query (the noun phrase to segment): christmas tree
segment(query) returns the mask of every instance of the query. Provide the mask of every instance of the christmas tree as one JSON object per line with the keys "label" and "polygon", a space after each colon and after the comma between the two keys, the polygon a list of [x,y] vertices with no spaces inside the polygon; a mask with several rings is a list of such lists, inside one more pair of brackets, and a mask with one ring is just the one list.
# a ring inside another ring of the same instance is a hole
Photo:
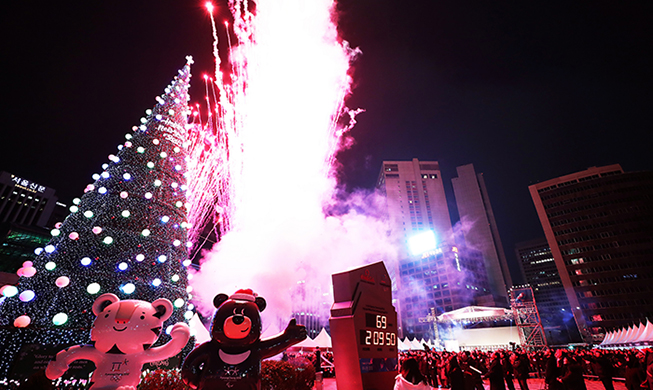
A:
{"label": "christmas tree", "polygon": [[[20,280],[18,286],[3,286],[4,301],[0,306],[0,379],[16,370],[21,349],[28,345],[50,346],[55,351],[69,345],[87,343],[94,316],[90,307],[99,295],[110,292],[122,299],[137,299],[151,302],[158,298],[166,298],[173,302],[175,311],[163,328],[169,328],[175,323],[190,319],[194,313],[190,298],[186,268],[189,264],[187,234],[189,226],[186,217],[186,183],[188,108],[191,57],[161,96],[156,97],[157,104],[126,137],[126,141],[103,167],[104,171],[93,176],[95,182],[87,186],[82,197],[74,200],[70,215],[52,231],[52,240],[38,254],[33,263],[27,262],[19,271]],[[163,334],[158,343],[165,343],[170,338]]]}

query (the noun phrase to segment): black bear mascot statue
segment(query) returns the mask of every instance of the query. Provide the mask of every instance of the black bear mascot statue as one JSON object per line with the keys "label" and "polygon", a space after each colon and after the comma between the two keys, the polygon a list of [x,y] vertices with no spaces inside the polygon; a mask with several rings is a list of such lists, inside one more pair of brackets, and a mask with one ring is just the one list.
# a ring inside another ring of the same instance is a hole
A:
{"label": "black bear mascot statue", "polygon": [[305,326],[296,324],[294,319],[290,321],[284,332],[272,338],[263,340],[260,338],[262,329],[260,314],[266,307],[266,300],[256,295],[251,289],[238,291],[230,297],[225,294],[219,294],[212,300],[217,310],[213,319],[211,331],[211,340],[200,345],[187,356],[182,366],[181,375],[185,383],[194,389],[260,390],[261,360],[276,355],[307,337]]}

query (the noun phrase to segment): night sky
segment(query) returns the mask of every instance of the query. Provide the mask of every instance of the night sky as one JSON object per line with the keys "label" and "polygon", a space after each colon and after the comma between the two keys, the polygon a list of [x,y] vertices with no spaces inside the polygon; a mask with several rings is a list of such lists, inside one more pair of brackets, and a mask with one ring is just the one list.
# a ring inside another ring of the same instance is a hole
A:
{"label": "night sky", "polygon": [[[528,185],[595,166],[619,163],[626,171],[653,170],[653,140],[651,118],[653,99],[653,2],[619,2],[435,1],[343,0],[338,3],[341,36],[363,52],[353,66],[354,89],[347,105],[366,109],[351,133],[357,144],[340,155],[342,181],[348,189],[373,187],[383,160],[439,160],[452,208],[454,204],[450,181],[457,166],[472,163],[484,176],[507,256],[514,263],[514,243],[544,236],[527,189]],[[135,124],[191,54],[195,59],[192,95],[197,102],[203,98],[202,73],[212,73],[211,26],[202,1],[112,1],[56,2],[16,1],[5,4],[0,19],[2,38],[2,141],[0,169],[54,188],[65,204],[78,195]]]}

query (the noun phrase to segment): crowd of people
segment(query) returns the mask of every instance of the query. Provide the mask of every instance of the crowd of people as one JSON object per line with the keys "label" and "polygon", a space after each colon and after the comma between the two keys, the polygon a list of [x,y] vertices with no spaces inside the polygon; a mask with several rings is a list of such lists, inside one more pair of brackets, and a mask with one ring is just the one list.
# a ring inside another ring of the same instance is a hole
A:
{"label": "crowd of people", "polygon": [[459,352],[436,351],[425,347],[424,350],[404,352],[400,353],[400,374],[396,377],[395,390],[425,390],[439,387],[454,390],[484,390],[483,381],[489,382],[490,390],[515,390],[517,385],[522,390],[529,390],[527,379],[531,377],[542,378],[548,390],[586,390],[585,379],[598,379],[606,390],[614,390],[614,379],[623,380],[628,390],[653,390],[653,349],[588,350],[584,349],[544,349],[539,351],[501,350],[486,352],[476,350]]}

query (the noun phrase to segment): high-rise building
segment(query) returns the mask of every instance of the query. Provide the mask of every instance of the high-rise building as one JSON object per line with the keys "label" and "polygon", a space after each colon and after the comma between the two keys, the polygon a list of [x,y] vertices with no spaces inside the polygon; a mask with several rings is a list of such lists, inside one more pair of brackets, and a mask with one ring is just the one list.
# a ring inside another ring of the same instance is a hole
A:
{"label": "high-rise building", "polygon": [[575,318],[583,337],[589,342],[601,341],[605,331],[653,318],[653,201],[653,172],[635,172],[625,173],[620,165],[600,166],[528,186]]}
{"label": "high-rise building", "polygon": [[463,247],[447,245],[441,245],[437,249],[406,259],[400,263],[400,281],[401,289],[395,294],[402,310],[400,318],[402,337],[414,338],[427,340],[436,337],[433,333],[433,324],[424,320],[434,307],[436,315],[472,305],[484,305],[482,297],[486,297],[490,294],[486,271],[483,264],[481,252]]}
{"label": "high-rise building", "polygon": [[472,164],[457,167],[458,177],[452,179],[453,188],[460,219],[467,225],[463,232],[466,245],[482,251],[492,294],[496,299],[497,303],[507,305],[508,301],[507,294],[507,289],[512,286],[512,280],[501,241],[482,173],[477,174]]}
{"label": "high-rise building", "polygon": [[439,243],[448,240],[452,233],[452,225],[439,166],[438,161],[421,161],[414,159],[410,161],[384,161],[376,186],[383,191],[387,199],[388,215],[396,234],[403,237],[403,257],[410,256],[407,244],[409,238],[420,231],[427,230],[433,230]]}
{"label": "high-rise building", "polygon": [[519,243],[515,245],[515,252],[518,260],[521,264],[527,283],[531,286],[542,324],[549,345],[561,344],[576,341],[577,329],[571,313],[571,309],[549,245],[545,238],[533,240]]}

